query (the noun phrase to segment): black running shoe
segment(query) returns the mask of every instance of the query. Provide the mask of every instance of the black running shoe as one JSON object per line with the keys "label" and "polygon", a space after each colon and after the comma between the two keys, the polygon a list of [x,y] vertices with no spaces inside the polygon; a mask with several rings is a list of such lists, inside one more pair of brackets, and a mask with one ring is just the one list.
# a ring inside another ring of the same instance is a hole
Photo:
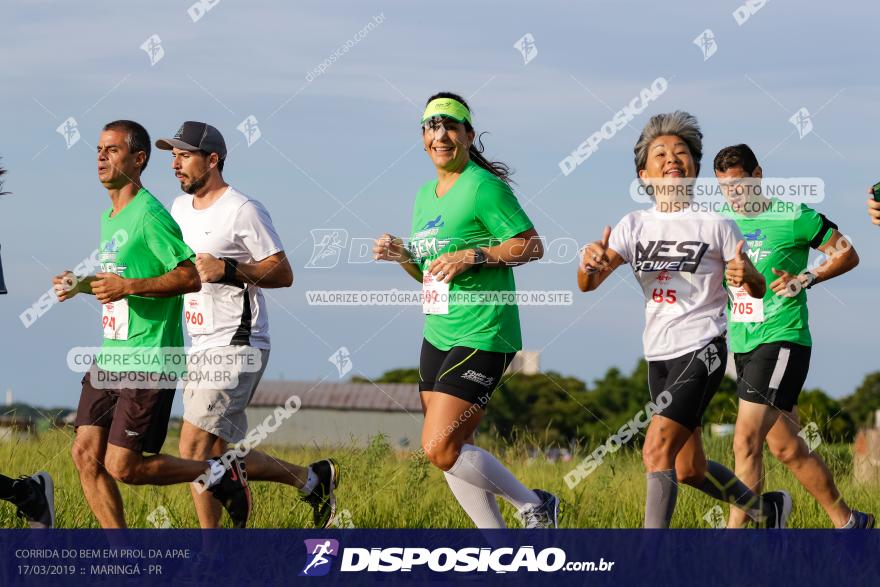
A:
{"label": "black running shoe", "polygon": [[[231,460],[222,477],[219,481],[209,488],[213,495],[223,506],[229,514],[235,528],[245,528],[250,515],[252,506],[251,493],[248,485],[244,461],[236,457]],[[219,462],[218,458],[210,461]]]}
{"label": "black running shoe", "polygon": [[560,504],[559,499],[553,494],[540,489],[533,489],[533,492],[541,499],[541,504],[528,506],[520,512],[520,517],[526,529],[552,528],[558,528],[558,519]]}
{"label": "black running shoe", "polygon": [[46,472],[41,471],[30,477],[22,476],[14,484],[26,484],[28,496],[21,500],[11,500],[17,507],[17,514],[27,520],[30,527],[36,529],[53,528],[55,524],[54,495],[54,485],[51,476]]}
{"label": "black running shoe", "polygon": [[855,523],[850,529],[870,529],[875,527],[875,518],[873,514],[861,512],[856,510],[852,510],[852,515],[854,519]]}
{"label": "black running shoe", "polygon": [[784,491],[765,492],[761,497],[766,518],[761,526],[765,528],[777,529],[786,528],[787,524],[792,508],[792,500],[790,494]]}
{"label": "black running shoe", "polygon": [[334,490],[338,487],[340,466],[332,459],[324,459],[311,464],[309,467],[319,479],[318,483],[311,493],[300,498],[313,508],[313,520],[315,528],[324,529],[330,526],[334,518],[336,510],[336,502]]}

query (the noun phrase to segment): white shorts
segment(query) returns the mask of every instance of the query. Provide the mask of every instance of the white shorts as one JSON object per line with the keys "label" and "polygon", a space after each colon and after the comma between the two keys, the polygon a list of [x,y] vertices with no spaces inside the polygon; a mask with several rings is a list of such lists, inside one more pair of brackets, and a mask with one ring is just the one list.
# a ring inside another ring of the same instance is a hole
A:
{"label": "white shorts", "polygon": [[237,443],[245,438],[248,426],[245,410],[250,402],[268,363],[269,350],[237,345],[212,348],[191,352],[188,358],[189,367],[183,395],[184,409],[184,419],[191,424],[230,443]]}

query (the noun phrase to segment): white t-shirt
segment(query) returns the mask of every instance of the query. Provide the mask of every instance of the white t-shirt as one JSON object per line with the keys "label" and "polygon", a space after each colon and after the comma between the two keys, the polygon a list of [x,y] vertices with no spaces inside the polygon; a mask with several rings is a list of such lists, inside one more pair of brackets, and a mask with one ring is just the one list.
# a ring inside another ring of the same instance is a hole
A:
{"label": "white t-shirt", "polygon": [[735,222],[716,213],[689,209],[668,213],[653,209],[630,212],[612,230],[608,246],[631,265],[644,293],[646,324],[643,336],[644,354],[648,361],[668,360],[702,348],[714,338],[726,332],[725,306],[728,298],[724,283],[725,262],[734,259],[737,244],[743,237]]}
{"label": "white t-shirt", "polygon": [[[180,227],[186,244],[196,253],[209,253],[215,257],[228,257],[243,263],[255,263],[283,250],[281,241],[265,208],[257,201],[229,187],[225,193],[206,209],[198,210],[193,208],[193,196],[185,193],[175,199],[170,212]],[[231,345],[245,345],[263,349],[270,349],[267,312],[264,298],[260,287],[248,284],[203,283],[200,292],[184,296],[184,314],[188,332],[192,337],[192,350]]]}

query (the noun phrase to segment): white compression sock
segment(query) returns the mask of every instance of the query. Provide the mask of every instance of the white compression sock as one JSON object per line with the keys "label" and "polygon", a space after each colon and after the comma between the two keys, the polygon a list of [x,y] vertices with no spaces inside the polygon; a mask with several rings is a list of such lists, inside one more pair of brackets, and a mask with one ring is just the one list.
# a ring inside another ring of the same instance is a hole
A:
{"label": "white compression sock", "polygon": [[456,499],[477,527],[481,529],[492,529],[507,528],[499,509],[496,497],[493,493],[486,491],[448,473],[444,473],[446,480]]}
{"label": "white compression sock", "polygon": [[536,494],[521,483],[490,453],[473,445],[465,444],[462,448],[459,457],[447,474],[453,476],[481,489],[502,497],[511,503],[517,510],[521,510],[528,505],[540,505],[541,501]]}
{"label": "white compression sock", "polygon": [[311,494],[317,485],[319,481],[318,477],[310,467],[307,468],[308,474],[307,479],[302,488],[299,489],[299,493],[305,496]]}

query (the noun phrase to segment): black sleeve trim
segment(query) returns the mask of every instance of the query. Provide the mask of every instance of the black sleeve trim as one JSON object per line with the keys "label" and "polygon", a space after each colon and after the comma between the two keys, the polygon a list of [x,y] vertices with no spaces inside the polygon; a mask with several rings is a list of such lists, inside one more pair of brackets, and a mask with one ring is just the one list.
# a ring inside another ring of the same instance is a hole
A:
{"label": "black sleeve trim", "polygon": [[825,239],[826,233],[831,229],[838,229],[838,226],[834,222],[830,220],[823,214],[818,213],[822,220],[822,225],[820,229],[810,242],[810,247],[816,249],[820,247]]}

